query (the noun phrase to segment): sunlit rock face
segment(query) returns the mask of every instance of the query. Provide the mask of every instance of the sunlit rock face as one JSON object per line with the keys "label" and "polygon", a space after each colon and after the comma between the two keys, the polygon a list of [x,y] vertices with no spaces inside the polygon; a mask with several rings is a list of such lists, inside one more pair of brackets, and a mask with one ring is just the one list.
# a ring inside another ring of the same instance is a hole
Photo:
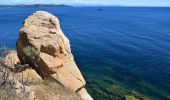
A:
{"label": "sunlit rock face", "polygon": [[71,52],[70,45],[69,41],[62,31],[60,27],[59,20],[53,15],[47,12],[41,11],[37,11],[30,16],[24,21],[23,26],[20,30],[19,34],[19,38],[17,42],[17,50],[18,56],[21,62],[23,63],[27,63],[31,65],[33,65],[29,57],[28,58],[24,51],[24,48],[28,47],[32,47],[36,49],[36,50],[40,52],[39,55],[40,60],[38,61],[37,66],[33,66],[38,73],[42,78],[46,77],[50,77],[54,79],[60,83],[65,87],[77,93],[79,93],[82,98],[83,99],[87,100],[91,100],[92,98],[91,97],[84,88],[86,83],[74,60],[74,58]]}

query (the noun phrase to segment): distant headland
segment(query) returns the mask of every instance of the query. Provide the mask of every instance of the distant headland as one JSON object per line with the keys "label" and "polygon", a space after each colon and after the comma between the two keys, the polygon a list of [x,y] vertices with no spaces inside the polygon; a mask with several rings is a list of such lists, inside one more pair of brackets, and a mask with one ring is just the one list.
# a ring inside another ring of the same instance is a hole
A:
{"label": "distant headland", "polygon": [[43,4],[38,4],[28,5],[20,4],[18,5],[0,5],[0,8],[11,8],[24,7],[28,8],[27,7],[29,8],[38,7],[70,7],[72,6],[62,4],[62,5],[48,4],[49,5]]}

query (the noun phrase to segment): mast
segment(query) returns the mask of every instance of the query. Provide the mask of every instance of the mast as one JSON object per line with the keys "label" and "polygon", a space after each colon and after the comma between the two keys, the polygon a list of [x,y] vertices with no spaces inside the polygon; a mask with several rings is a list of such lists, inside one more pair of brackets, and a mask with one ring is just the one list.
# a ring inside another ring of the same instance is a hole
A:
{"label": "mast", "polygon": [[102,7],[102,1],[101,0],[99,1],[100,3],[98,10],[98,11],[102,11],[103,10]]}

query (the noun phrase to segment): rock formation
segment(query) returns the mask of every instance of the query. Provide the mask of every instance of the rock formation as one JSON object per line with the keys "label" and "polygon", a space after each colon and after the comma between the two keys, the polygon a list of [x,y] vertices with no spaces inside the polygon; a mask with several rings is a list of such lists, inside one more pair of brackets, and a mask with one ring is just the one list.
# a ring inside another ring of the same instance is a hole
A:
{"label": "rock formation", "polygon": [[2,62],[4,62],[5,66],[8,67],[14,67],[14,65],[18,64],[20,62],[17,55],[16,51],[11,51],[13,50],[9,51],[7,52],[9,53],[5,52],[6,56],[4,57]]}
{"label": "rock formation", "polygon": [[[36,71],[29,66],[28,64],[22,65],[21,65],[19,60],[17,57],[17,53],[14,51],[7,51],[9,52],[5,52],[5,56],[1,58],[0,59],[0,100],[81,100],[81,97],[77,94],[69,91],[59,84],[57,83],[46,79],[42,80],[42,78],[38,75]],[[17,60],[17,65],[16,63]]]}
{"label": "rock formation", "polygon": [[[5,55],[2,59],[1,57],[0,66],[0,81],[1,89],[6,90],[6,93],[11,96],[15,96],[11,98],[14,100],[20,100],[18,99],[30,100],[36,100],[34,99],[35,97],[34,93],[31,88],[31,87],[24,85],[25,84],[29,83],[29,85],[33,83],[39,83],[43,81],[41,77],[37,74],[35,70],[30,67],[28,66],[30,65],[24,66],[24,64],[21,68],[20,62],[17,55],[17,52],[15,51],[10,50],[10,51],[5,52]],[[4,99],[8,99],[9,97],[7,98],[2,98]],[[1,96],[0,98],[2,99]]]}
{"label": "rock formation", "polygon": [[[61,84],[65,87],[76,93],[77,93],[85,100],[92,100],[91,96],[87,93],[86,89],[84,88],[86,83],[74,60],[74,58],[71,52],[70,45],[69,41],[63,33],[60,27],[59,20],[53,15],[47,12],[41,11],[37,11],[27,18],[24,22],[23,26],[20,31],[19,34],[19,38],[17,42],[17,53],[20,60],[22,64],[28,64],[34,68],[39,75],[43,78],[49,77],[52,78]],[[24,49],[28,47],[35,49],[31,51],[36,51],[40,53],[36,53],[38,56],[39,61],[34,61],[36,60],[35,58],[37,57],[29,57],[24,50]],[[38,63],[33,63],[33,61],[37,62]]]}

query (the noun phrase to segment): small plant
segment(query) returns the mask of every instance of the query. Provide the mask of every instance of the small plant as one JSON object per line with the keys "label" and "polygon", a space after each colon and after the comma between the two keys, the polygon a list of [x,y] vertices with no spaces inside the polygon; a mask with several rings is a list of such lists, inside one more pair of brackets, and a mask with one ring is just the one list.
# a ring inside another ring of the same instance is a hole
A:
{"label": "small plant", "polygon": [[30,60],[34,62],[37,61],[38,63],[39,59],[39,55],[40,53],[36,48],[28,46],[27,47],[23,49],[23,50],[25,54],[29,59]]}
{"label": "small plant", "polygon": [[40,52],[40,51],[34,47],[28,46],[27,47],[23,49],[25,56],[26,54],[27,60],[29,63],[29,65],[33,67],[38,73],[42,74],[41,71],[38,71],[42,69],[39,69],[38,64],[39,66],[40,56],[39,58]]}
{"label": "small plant", "polygon": [[8,49],[4,44],[0,44],[0,55],[1,57],[5,56],[5,53],[7,53]]}

